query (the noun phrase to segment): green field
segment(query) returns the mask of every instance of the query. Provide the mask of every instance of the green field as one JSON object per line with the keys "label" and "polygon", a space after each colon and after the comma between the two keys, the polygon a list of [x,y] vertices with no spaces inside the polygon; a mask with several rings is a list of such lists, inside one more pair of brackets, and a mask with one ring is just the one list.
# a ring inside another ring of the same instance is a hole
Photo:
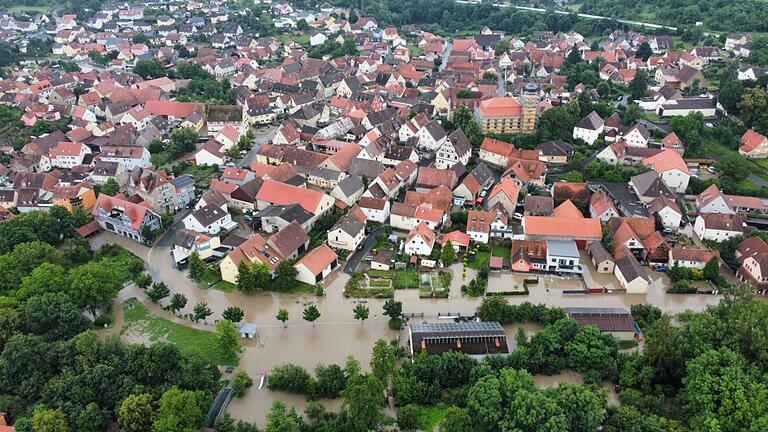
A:
{"label": "green field", "polygon": [[493,246],[492,251],[492,256],[496,256],[501,257],[507,259],[509,259],[511,254],[511,249],[507,247],[499,246]]}
{"label": "green field", "polygon": [[292,40],[296,43],[305,47],[309,47],[310,41],[309,43],[310,36],[307,34],[293,34],[286,33],[280,34],[275,36],[275,38],[283,42],[290,40]]}
{"label": "green field", "polygon": [[125,322],[122,333],[129,331],[136,334],[145,336],[151,342],[168,342],[178,347],[180,351],[198,356],[213,364],[220,365],[237,364],[238,360],[234,358],[226,358],[217,352],[214,333],[188,327],[151,314],[148,309],[135,298],[129,298],[124,305],[124,314]]}
{"label": "green field", "polygon": [[13,6],[6,9],[7,13],[45,13],[49,12],[53,10],[53,6],[47,5],[31,6],[20,5],[16,6]]}

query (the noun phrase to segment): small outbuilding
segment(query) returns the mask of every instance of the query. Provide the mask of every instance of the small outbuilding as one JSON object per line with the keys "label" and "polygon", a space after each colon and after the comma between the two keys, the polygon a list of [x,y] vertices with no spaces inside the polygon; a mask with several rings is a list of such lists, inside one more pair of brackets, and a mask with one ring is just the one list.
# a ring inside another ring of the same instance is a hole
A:
{"label": "small outbuilding", "polygon": [[616,340],[631,340],[634,338],[636,331],[631,313],[626,309],[620,308],[571,307],[573,308],[565,308],[570,318],[574,320],[581,326],[593,325],[597,327],[601,332],[612,335]]}
{"label": "small outbuilding", "polygon": [[588,253],[591,259],[592,263],[596,269],[597,273],[609,274],[614,272],[615,263],[612,257],[603,246],[601,242],[592,242],[588,247]]}
{"label": "small outbuilding", "polygon": [[256,324],[248,322],[244,322],[239,325],[239,331],[242,338],[249,339],[253,339],[257,336],[258,332],[258,328]]}
{"label": "small outbuilding", "polygon": [[430,323],[410,324],[409,329],[409,343],[412,356],[425,350],[429,354],[441,354],[448,351],[457,351],[471,355],[508,354],[509,349],[505,332],[500,323],[496,322],[441,322],[439,323]]}

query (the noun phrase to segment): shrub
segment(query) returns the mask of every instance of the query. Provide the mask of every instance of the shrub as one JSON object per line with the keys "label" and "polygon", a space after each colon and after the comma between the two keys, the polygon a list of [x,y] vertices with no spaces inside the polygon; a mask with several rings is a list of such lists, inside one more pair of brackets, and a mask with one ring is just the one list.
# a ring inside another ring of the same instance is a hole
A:
{"label": "shrub", "polygon": [[303,367],[293,364],[286,364],[275,367],[271,372],[266,386],[271,390],[280,390],[292,393],[302,394],[306,393],[310,385],[312,379],[308,372]]}
{"label": "shrub", "polygon": [[253,385],[253,380],[243,371],[239,371],[235,376],[232,382],[233,393],[235,397],[240,397],[244,396],[247,389]]}
{"label": "shrub", "polygon": [[392,330],[399,330],[401,327],[403,322],[401,318],[393,318],[395,319],[390,319],[388,322],[388,327]]}

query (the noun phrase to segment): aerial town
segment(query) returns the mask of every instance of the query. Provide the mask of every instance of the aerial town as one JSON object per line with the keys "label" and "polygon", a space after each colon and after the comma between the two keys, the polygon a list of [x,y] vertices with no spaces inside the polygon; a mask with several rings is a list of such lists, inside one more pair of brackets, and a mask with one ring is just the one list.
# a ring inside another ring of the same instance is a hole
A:
{"label": "aerial town", "polygon": [[[727,8],[717,20],[610,9],[603,0],[557,1],[547,10],[534,3],[437,0],[354,2],[180,0],[0,4],[0,423],[0,431],[74,432],[523,431],[768,431],[768,117],[768,28]],[[747,10],[755,0],[737,0]]]}

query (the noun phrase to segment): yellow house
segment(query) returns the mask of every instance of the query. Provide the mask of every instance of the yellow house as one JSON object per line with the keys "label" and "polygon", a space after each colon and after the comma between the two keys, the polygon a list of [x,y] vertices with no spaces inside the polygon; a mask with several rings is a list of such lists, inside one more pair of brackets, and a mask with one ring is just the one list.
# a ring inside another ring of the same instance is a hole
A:
{"label": "yellow house", "polygon": [[90,184],[85,182],[80,184],[71,186],[57,186],[54,191],[52,199],[52,204],[61,206],[66,208],[70,213],[73,212],[75,207],[79,207],[86,212],[90,212],[96,201],[96,196]]}
{"label": "yellow house", "polygon": [[431,102],[435,109],[440,115],[447,114],[449,110],[450,105],[448,100],[442,92],[438,92]]}
{"label": "yellow house", "polygon": [[284,260],[280,253],[273,247],[267,243],[265,239],[259,234],[255,234],[236,248],[231,251],[227,256],[223,258],[219,265],[222,279],[233,284],[237,284],[238,270],[238,264],[244,263],[250,266],[256,263],[262,263],[267,265],[271,272]]}

